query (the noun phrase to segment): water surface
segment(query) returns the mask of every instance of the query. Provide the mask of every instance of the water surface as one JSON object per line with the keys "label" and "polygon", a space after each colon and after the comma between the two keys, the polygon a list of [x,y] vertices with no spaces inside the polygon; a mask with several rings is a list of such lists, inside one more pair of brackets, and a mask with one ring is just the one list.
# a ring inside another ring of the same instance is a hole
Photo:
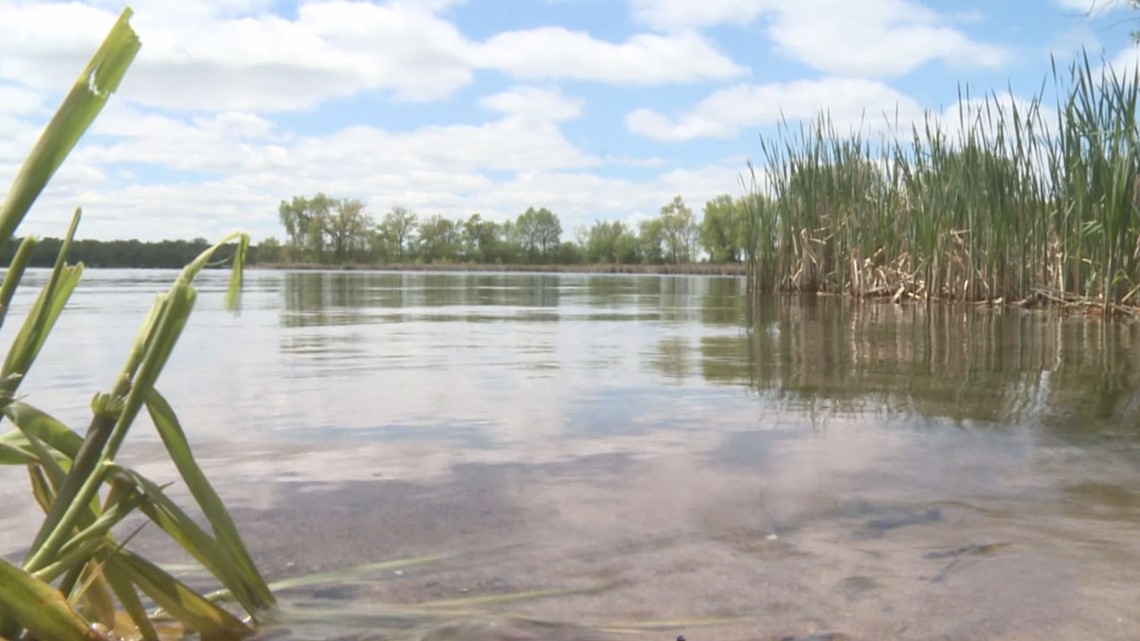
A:
{"label": "water surface", "polygon": [[[822,298],[771,298],[749,309],[737,278],[618,275],[307,272],[252,272],[240,315],[222,310],[225,273],[207,273],[195,314],[159,386],[179,413],[199,456],[271,580],[333,569],[343,580],[281,593],[292,619],[270,635],[285,638],[517,638],[776,639],[834,633],[853,639],[1133,639],[1140,635],[1140,395],[1136,394],[1137,325],[972,307],[897,306]],[[91,394],[108,389],[150,304],[174,272],[89,271],[22,392],[27,400],[76,425],[86,425]],[[33,533],[35,514],[19,470],[2,470],[0,552],[17,555]],[[123,457],[158,480],[175,480],[149,424],[138,424]],[[425,610],[417,604],[489,596],[448,628],[453,609]],[[360,563],[445,554],[432,563],[350,574]],[[1,337],[6,345],[33,292],[26,286]],[[139,546],[170,561],[181,560],[144,532]],[[526,599],[505,597],[546,589],[573,591]]]}

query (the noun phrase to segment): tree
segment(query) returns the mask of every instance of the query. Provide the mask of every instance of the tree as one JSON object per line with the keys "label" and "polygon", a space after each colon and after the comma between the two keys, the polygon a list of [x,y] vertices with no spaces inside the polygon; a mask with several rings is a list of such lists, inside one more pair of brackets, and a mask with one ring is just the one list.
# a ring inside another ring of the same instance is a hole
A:
{"label": "tree", "polygon": [[520,243],[527,254],[529,259],[533,261],[537,256],[548,257],[552,251],[559,246],[562,229],[557,216],[545,208],[536,210],[532,206],[517,218],[516,224],[516,231]]}
{"label": "tree", "polygon": [[659,264],[664,262],[663,241],[664,237],[662,220],[658,218],[639,222],[638,245],[639,253],[643,262],[651,264]]}
{"label": "tree", "polygon": [[477,213],[471,215],[463,224],[461,234],[466,260],[482,263],[489,263],[493,261],[493,257],[496,246],[499,242],[499,226],[496,222],[483,219],[481,215]]}
{"label": "tree", "polygon": [[280,242],[274,237],[270,237],[261,241],[256,248],[256,261],[262,263],[274,263],[281,262],[283,257],[283,251]]}
{"label": "tree", "polygon": [[662,207],[660,211],[660,217],[662,228],[662,236],[669,262],[675,263],[690,262],[696,254],[696,247],[698,231],[691,209],[686,206],[681,196],[676,196],[670,203]]}
{"label": "tree", "polygon": [[715,263],[738,262],[742,259],[747,211],[728,194],[722,194],[706,203],[700,229],[700,241],[709,254],[709,261]]}
{"label": "tree", "polygon": [[281,201],[279,208],[279,218],[286,230],[290,244],[299,255],[312,254],[319,260],[323,259],[324,247],[324,238],[322,222],[334,205],[334,201],[323,193],[319,193],[311,198],[295,195],[291,201]]}
{"label": "tree", "polygon": [[419,246],[420,256],[428,263],[443,261],[454,261],[459,254],[461,223],[457,223],[439,215],[432,215],[419,225]]}
{"label": "tree", "polygon": [[332,250],[336,261],[342,263],[352,259],[357,252],[367,247],[369,230],[375,226],[370,215],[366,213],[364,201],[356,199],[339,199],[333,201],[331,209],[320,218],[321,227],[327,244]]}
{"label": "tree", "polygon": [[571,241],[565,241],[554,249],[554,262],[561,265],[574,265],[583,263],[585,258],[584,253],[580,245]]}
{"label": "tree", "polygon": [[621,222],[597,221],[589,230],[585,231],[583,242],[586,258],[589,262],[596,263],[621,264],[636,262],[638,251],[638,240],[631,228]]}
{"label": "tree", "polygon": [[406,252],[412,244],[417,225],[417,214],[402,206],[396,206],[386,214],[380,225],[381,236],[390,246],[390,252],[399,261],[403,261],[406,256]]}

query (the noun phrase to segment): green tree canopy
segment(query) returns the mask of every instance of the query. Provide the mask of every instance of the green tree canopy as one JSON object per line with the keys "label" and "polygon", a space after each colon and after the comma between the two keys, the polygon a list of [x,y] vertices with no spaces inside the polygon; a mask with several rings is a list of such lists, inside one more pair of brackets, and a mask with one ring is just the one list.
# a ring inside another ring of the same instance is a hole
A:
{"label": "green tree canopy", "polygon": [[430,263],[434,262],[453,261],[457,258],[461,244],[460,232],[462,225],[440,215],[432,215],[423,221],[419,227],[419,252],[424,261]]}
{"label": "green tree canopy", "polygon": [[586,260],[595,263],[624,264],[633,263],[638,260],[638,240],[636,235],[630,227],[621,222],[597,221],[585,234],[584,241]]}
{"label": "green tree canopy", "polygon": [[700,241],[709,254],[709,260],[714,263],[739,262],[743,256],[747,210],[742,203],[735,201],[729,194],[722,194],[707,202],[704,210],[704,214],[700,227]]}
{"label": "green tree canopy", "polygon": [[530,260],[535,260],[540,257],[548,258],[553,251],[559,247],[562,230],[558,217],[546,208],[535,209],[530,207],[518,217],[515,228],[521,245]]}
{"label": "green tree canopy", "polygon": [[404,206],[396,206],[384,216],[379,228],[381,239],[387,245],[385,253],[393,256],[399,261],[404,261],[413,244],[417,226],[417,214]]}
{"label": "green tree canopy", "polygon": [[664,243],[667,261],[674,263],[692,262],[697,252],[698,229],[691,209],[685,205],[682,197],[678,195],[669,203],[661,208],[660,215],[662,239]]}

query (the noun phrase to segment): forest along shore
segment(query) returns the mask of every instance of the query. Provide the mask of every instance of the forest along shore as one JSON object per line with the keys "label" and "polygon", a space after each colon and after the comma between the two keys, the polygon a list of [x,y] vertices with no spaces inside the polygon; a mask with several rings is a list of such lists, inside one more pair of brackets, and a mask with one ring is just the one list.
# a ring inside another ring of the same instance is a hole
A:
{"label": "forest along shore", "polygon": [[714,264],[708,263],[668,264],[580,264],[576,265],[554,264],[461,264],[457,263],[439,264],[388,264],[380,265],[367,263],[335,265],[308,263],[259,263],[250,266],[250,269],[264,270],[395,271],[422,272],[490,272],[613,274],[711,275],[716,276],[746,276],[746,265],[739,263]]}

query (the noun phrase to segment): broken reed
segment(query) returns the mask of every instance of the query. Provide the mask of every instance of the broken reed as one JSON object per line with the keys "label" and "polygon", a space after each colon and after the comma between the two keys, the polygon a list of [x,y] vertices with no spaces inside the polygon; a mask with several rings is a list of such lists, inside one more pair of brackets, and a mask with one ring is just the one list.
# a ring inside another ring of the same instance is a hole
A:
{"label": "broken reed", "polygon": [[843,293],[858,297],[1031,304],[1046,302],[1088,306],[1107,312],[1140,307],[1140,276],[1137,272],[1140,192],[1136,113],[1139,77],[1093,69],[1086,55],[1063,82],[1054,66],[1053,76],[1059,97],[1056,111],[1043,107],[1043,91],[1026,103],[993,94],[979,101],[961,94],[956,124],[929,114],[923,123],[913,126],[909,137],[885,136],[873,144],[857,133],[840,136],[826,116],[801,127],[798,135],[782,125],[776,137],[761,139],[767,171],[754,176],[748,229],[750,292],[790,291]]}

